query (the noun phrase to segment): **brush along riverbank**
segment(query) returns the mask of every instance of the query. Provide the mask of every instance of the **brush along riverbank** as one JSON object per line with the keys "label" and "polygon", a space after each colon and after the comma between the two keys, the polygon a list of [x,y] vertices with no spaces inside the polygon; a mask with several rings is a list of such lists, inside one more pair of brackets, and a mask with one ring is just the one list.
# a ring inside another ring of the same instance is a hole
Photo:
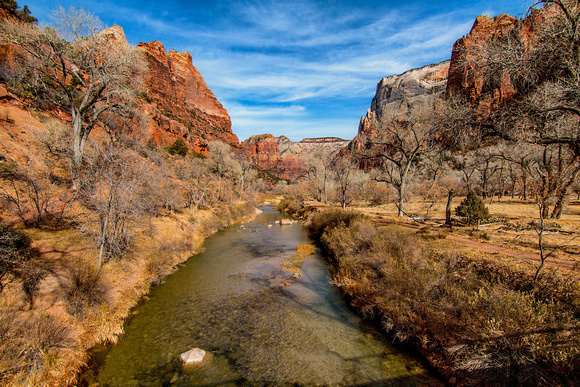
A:
{"label": "brush along riverbank", "polygon": [[282,202],[284,208],[296,208],[314,239],[320,243],[330,264],[333,280],[353,307],[362,316],[377,322],[385,335],[394,342],[419,354],[451,385],[577,385],[580,367],[579,339],[580,317],[580,293],[576,274],[552,270],[545,270],[538,280],[534,282],[534,270],[503,257],[469,253],[446,239],[444,232],[437,238],[393,225],[378,227],[368,218],[359,214],[337,210],[313,211],[295,204]]}
{"label": "brush along riverbank", "polygon": [[34,264],[43,267],[48,274],[44,276],[33,299],[26,296],[18,279],[8,283],[0,300],[0,384],[10,386],[35,386],[72,385],[76,383],[79,371],[88,363],[88,351],[95,346],[107,342],[116,342],[123,333],[123,326],[132,309],[149,291],[151,287],[159,283],[179,265],[201,250],[206,237],[233,223],[254,216],[254,207],[246,203],[236,203],[205,211],[170,213],[139,223],[134,232],[133,249],[125,256],[107,261],[100,270],[95,269],[99,250],[80,232],[71,228],[58,231],[31,229],[25,231],[30,238],[35,251]]}

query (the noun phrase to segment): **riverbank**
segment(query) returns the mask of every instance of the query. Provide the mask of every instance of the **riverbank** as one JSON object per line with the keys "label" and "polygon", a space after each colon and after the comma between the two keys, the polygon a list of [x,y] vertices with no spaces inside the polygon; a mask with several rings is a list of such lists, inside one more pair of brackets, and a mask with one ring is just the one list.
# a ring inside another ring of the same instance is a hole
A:
{"label": "riverbank", "polygon": [[[251,221],[231,227],[207,239],[202,252],[186,262],[161,285],[153,289],[146,300],[133,310],[134,314],[125,327],[126,333],[119,343],[104,349],[85,381],[87,386],[95,384],[117,386],[131,385],[146,386],[174,385],[183,386],[213,385],[228,386],[313,386],[402,385],[442,386],[416,360],[402,354],[375,336],[374,331],[350,310],[337,290],[328,280],[328,267],[310,243],[307,232],[301,224],[281,224],[282,216],[277,212],[264,205],[263,212]],[[178,354],[198,347],[210,354],[211,360],[201,367],[190,368],[181,366]]]}
{"label": "riverbank", "polygon": [[320,212],[291,202],[282,202],[282,207],[304,218],[313,238],[319,242],[326,253],[332,270],[332,277],[352,306],[363,317],[378,322],[384,334],[394,342],[418,354],[451,385],[557,385],[576,384],[580,363],[578,330],[580,326],[578,297],[580,293],[575,275],[547,269],[538,280],[534,282],[534,270],[508,260],[492,259],[484,254],[471,254],[446,239],[446,233],[434,235],[392,225],[380,226],[361,214],[330,210]]}
{"label": "riverbank", "polygon": [[206,237],[235,222],[248,219],[256,213],[254,207],[247,203],[239,202],[204,211],[169,212],[162,216],[141,220],[134,230],[133,248],[126,256],[106,262],[97,272],[98,248],[79,231],[74,229],[54,231],[31,229],[25,231],[33,242],[32,247],[39,253],[35,263],[45,268],[49,274],[41,281],[38,291],[30,304],[17,282],[8,284],[0,303],[0,333],[3,343],[1,347],[2,371],[0,375],[1,385],[72,385],[76,382],[78,373],[87,363],[89,350],[99,344],[116,341],[123,332],[124,323],[132,309],[153,286],[162,282],[176,267],[201,250]]}

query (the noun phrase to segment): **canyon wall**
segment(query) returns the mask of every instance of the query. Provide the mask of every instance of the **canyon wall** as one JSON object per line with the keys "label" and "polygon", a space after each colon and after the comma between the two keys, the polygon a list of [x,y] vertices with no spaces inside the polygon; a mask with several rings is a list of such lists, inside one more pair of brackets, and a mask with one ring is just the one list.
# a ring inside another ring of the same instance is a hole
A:
{"label": "canyon wall", "polygon": [[187,52],[167,51],[161,42],[155,41],[147,43],[140,43],[136,49],[141,50],[146,61],[144,109],[151,120],[148,126],[150,135],[160,145],[170,145],[177,138],[182,138],[190,147],[198,152],[205,153],[208,141],[219,140],[235,147],[239,147],[239,141],[236,135],[232,133],[230,117],[227,112],[206,84],[200,73],[193,65],[191,55]]}
{"label": "canyon wall", "polygon": [[348,144],[347,140],[333,137],[319,138],[308,138],[298,142],[294,142],[284,136],[276,137],[271,134],[263,134],[250,137],[242,143],[243,148],[250,160],[259,168],[266,171],[279,178],[285,179],[294,180],[306,174],[306,166],[304,161],[315,154],[335,154],[341,149]]}
{"label": "canyon wall", "polygon": [[[357,135],[340,154],[343,156],[350,155],[357,158],[360,169],[369,170],[379,167],[381,163],[381,159],[371,156],[382,149],[374,143],[381,136],[381,128],[384,123],[401,115],[412,114],[419,111],[432,108],[436,99],[443,97],[446,89],[450,61],[445,61],[440,63],[409,70],[402,74],[385,77],[378,83],[376,93],[366,115],[361,118]],[[370,157],[359,157],[363,154]]]}

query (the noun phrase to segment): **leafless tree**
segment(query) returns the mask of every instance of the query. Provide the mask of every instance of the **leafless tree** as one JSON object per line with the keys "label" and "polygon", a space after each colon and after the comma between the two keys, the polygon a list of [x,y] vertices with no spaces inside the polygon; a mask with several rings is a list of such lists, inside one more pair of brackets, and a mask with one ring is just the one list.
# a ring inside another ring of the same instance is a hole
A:
{"label": "leafless tree", "polygon": [[111,36],[113,32],[106,30],[100,32],[104,26],[97,17],[80,9],[59,7],[51,14],[56,28],[40,28],[33,24],[19,23],[3,20],[0,27],[2,36],[5,41],[18,47],[18,54],[14,62],[14,74],[21,74],[20,84],[25,86],[26,91],[40,95],[51,103],[64,109],[71,114],[73,157],[75,170],[80,170],[87,140],[93,128],[114,116],[119,117],[125,114],[141,78],[139,75],[142,67],[141,57],[138,52],[122,44]]}
{"label": "leafless tree", "polygon": [[334,160],[332,164],[332,170],[335,184],[337,188],[339,201],[344,210],[353,199],[352,191],[364,182],[364,175],[362,172],[358,171],[356,163],[346,157],[342,157]]}
{"label": "leafless tree", "polygon": [[435,143],[430,113],[426,110],[412,110],[403,115],[386,117],[380,122],[375,123],[378,127],[379,138],[372,139],[372,156],[379,156],[382,161],[382,174],[376,179],[392,185],[398,193],[398,216],[403,216],[406,190],[410,179],[417,171],[420,164],[420,159],[432,150]]}
{"label": "leafless tree", "polygon": [[314,187],[316,191],[316,199],[321,202],[328,203],[328,186],[332,176],[331,164],[332,162],[332,155],[321,149],[321,152],[316,152],[312,155],[304,160],[307,171],[306,177]]}
{"label": "leafless tree", "polygon": [[87,175],[89,177],[83,187],[84,204],[95,210],[98,216],[98,242],[99,248],[98,269],[109,258],[121,257],[130,247],[131,239],[131,231],[135,222],[142,213],[141,202],[138,198],[140,189],[151,189],[143,186],[145,173],[149,166],[148,161],[140,158],[131,151],[114,147],[112,142],[101,148],[95,146],[90,158],[90,162],[86,162]]}

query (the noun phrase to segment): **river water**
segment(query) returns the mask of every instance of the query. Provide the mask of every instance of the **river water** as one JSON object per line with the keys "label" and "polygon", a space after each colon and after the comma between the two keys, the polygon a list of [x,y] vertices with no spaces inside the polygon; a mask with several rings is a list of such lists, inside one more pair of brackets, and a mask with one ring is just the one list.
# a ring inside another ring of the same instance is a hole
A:
{"label": "river water", "polygon": [[[382,341],[349,310],[335,287],[330,284],[325,263],[317,254],[306,258],[298,279],[280,268],[281,261],[292,256],[297,245],[311,243],[302,225],[271,225],[282,216],[270,207],[263,206],[263,213],[247,224],[233,226],[207,239],[204,252],[191,258],[161,285],[153,289],[146,301],[136,308],[119,343],[94,356],[98,365],[92,370],[89,382],[97,382],[101,386],[179,386],[298,385],[367,386],[390,385],[440,385],[416,361],[400,353]],[[210,356],[203,366],[183,368],[178,360],[179,354],[195,347],[204,349]]]}

